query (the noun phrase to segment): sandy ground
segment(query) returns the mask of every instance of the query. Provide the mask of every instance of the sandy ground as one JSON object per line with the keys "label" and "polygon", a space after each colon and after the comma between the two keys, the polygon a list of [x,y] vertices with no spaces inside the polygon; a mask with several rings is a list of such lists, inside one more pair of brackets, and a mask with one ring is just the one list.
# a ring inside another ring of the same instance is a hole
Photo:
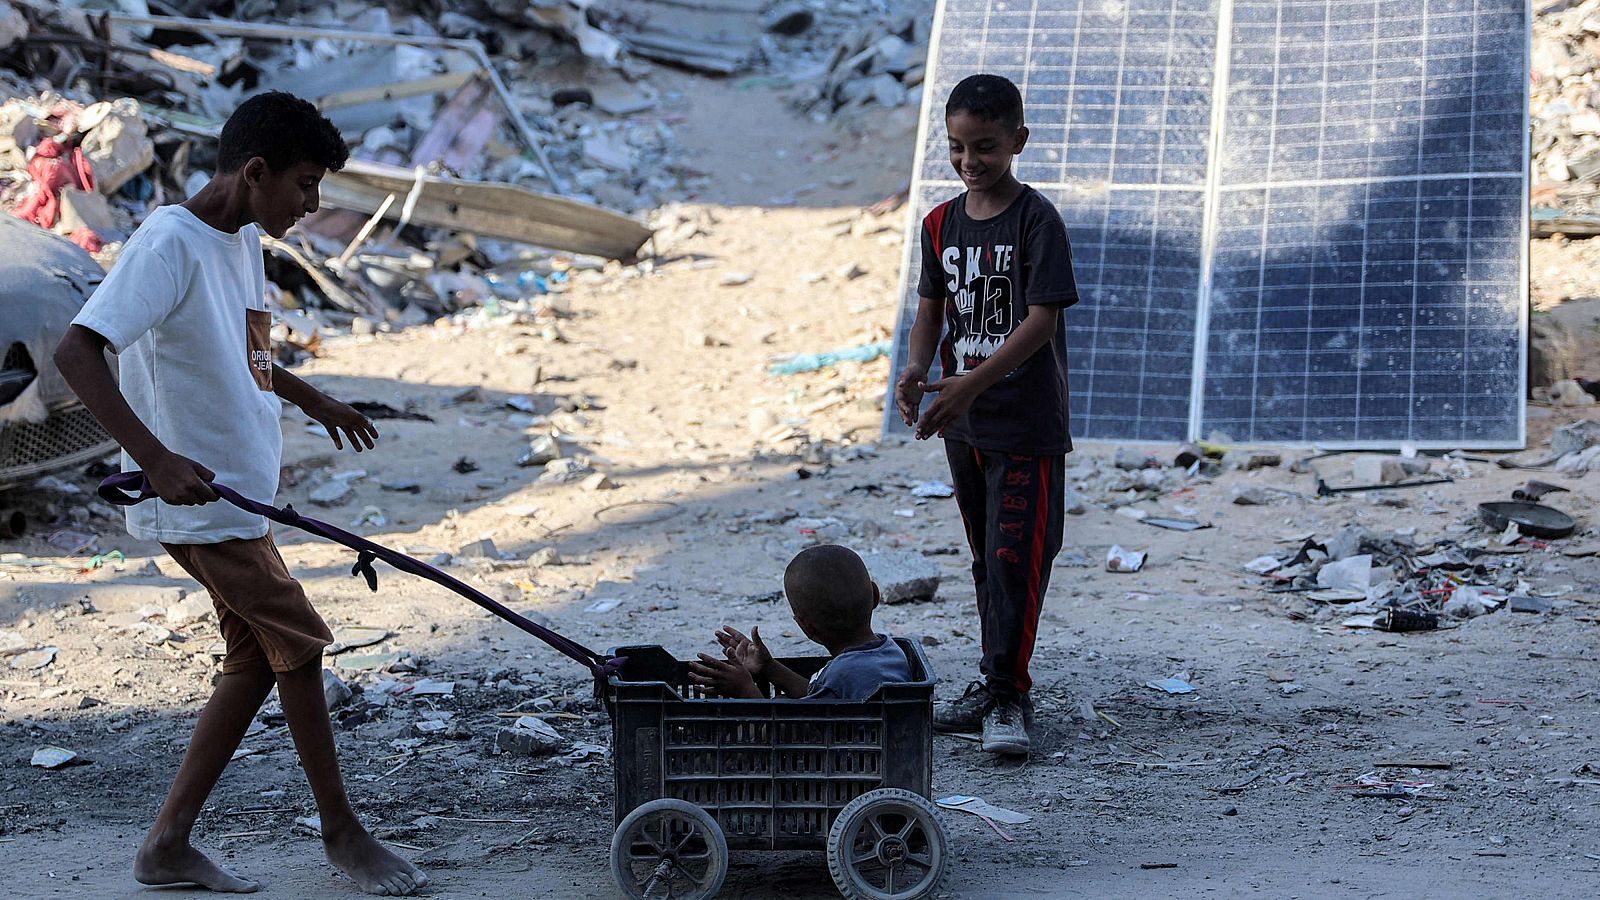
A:
{"label": "sandy ground", "polygon": [[[1596,479],[1532,473],[1572,489],[1555,502],[1584,522],[1577,538],[1519,556],[1530,588],[1558,595],[1545,615],[1497,612],[1446,630],[1403,635],[1340,627],[1343,614],[1294,594],[1272,594],[1242,563],[1357,524],[1381,534],[1414,527],[1416,541],[1485,539],[1473,525],[1476,502],[1503,498],[1531,474],[1463,461],[1451,485],[1317,500],[1312,477],[1277,468],[1185,482],[1138,508],[1215,523],[1191,534],[1159,530],[1108,510],[1089,464],[1115,448],[1090,445],[1073,456],[1090,507],[1068,521],[1068,546],[1051,584],[1035,665],[1038,718],[1029,762],[997,761],[957,737],[936,739],[935,792],[974,794],[1035,817],[1002,837],[968,815],[948,819],[955,854],[950,897],[1592,897],[1600,880],[1599,568],[1560,551],[1590,540]],[[428,559],[489,537],[508,561],[461,559],[451,571],[592,647],[658,641],[681,657],[709,647],[717,624],[761,625],[779,652],[810,653],[776,594],[784,562],[808,541],[803,519],[838,519],[851,546],[927,553],[947,576],[934,602],[885,607],[879,627],[922,639],[949,693],[975,674],[977,625],[952,501],[914,499],[910,485],[946,475],[937,445],[877,443],[885,361],[790,377],[766,374],[772,356],[850,346],[886,336],[894,318],[903,218],[862,219],[860,209],[896,188],[911,154],[910,121],[873,122],[871,141],[788,115],[766,89],[698,84],[683,142],[723,179],[695,210],[705,232],[672,248],[651,273],[578,276],[553,343],[542,322],[503,321],[334,340],[299,372],[335,396],[412,408],[435,421],[384,421],[377,452],[338,453],[287,412],[284,501],[346,526],[376,506],[387,523],[354,529]],[[605,744],[610,728],[579,667],[438,587],[389,572],[374,595],[348,574],[348,552],[283,532],[284,554],[332,625],[384,628],[391,636],[354,654],[402,652],[404,673],[336,670],[365,691],[340,717],[339,739],[354,802],[372,827],[431,871],[434,897],[609,897],[610,763],[495,754],[491,737],[513,708],[541,710],[568,739]],[[169,606],[189,583],[158,547],[127,540],[114,519],[92,519],[99,547],[128,557],[92,572],[36,534],[0,547],[53,567],[0,566],[0,627],[60,651],[48,668],[0,670],[0,839],[9,896],[143,896],[129,874],[132,851],[164,791],[215,669],[213,624],[173,626],[179,639],[153,643],[129,628],[146,604]],[[321,859],[315,836],[294,820],[316,812],[280,719],[267,714],[202,815],[196,840],[283,898],[356,896]],[[737,855],[725,897],[829,897],[833,890],[818,854]],[[569,448],[617,483],[612,491],[536,482],[539,470],[515,466],[536,420],[505,403],[530,394]],[[376,700],[381,682],[422,678],[455,681],[454,695]],[[1432,785],[1400,798],[1365,797],[1350,785],[1370,771]],[[331,476],[365,470],[344,506],[318,510],[308,495]],[[1112,575],[1099,564],[1111,544],[1149,549],[1144,572]],[[39,517],[87,506],[81,497],[39,491],[15,498]],[[47,772],[27,762],[46,743],[74,749],[90,762]],[[1240,484],[1282,489],[1267,506],[1229,503]],[[1182,671],[1196,692],[1167,696],[1143,685]],[[1537,408],[1529,429],[1540,442],[1562,418]],[[1331,481],[1349,476],[1346,456],[1317,463]],[[549,546],[565,564],[530,566],[522,560]],[[1438,768],[1379,768],[1404,759]],[[410,480],[417,494],[383,489]]]}

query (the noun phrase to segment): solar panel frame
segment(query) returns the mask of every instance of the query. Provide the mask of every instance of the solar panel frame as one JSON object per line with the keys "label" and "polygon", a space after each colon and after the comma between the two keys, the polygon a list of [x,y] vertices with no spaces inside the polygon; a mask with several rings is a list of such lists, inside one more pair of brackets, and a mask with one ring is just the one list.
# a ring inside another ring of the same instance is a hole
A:
{"label": "solar panel frame", "polygon": [[[1265,90],[1291,93],[1299,104],[1266,103],[1297,134],[1309,134],[1311,108],[1322,132],[1287,155],[1236,140],[1243,98],[1260,89],[1246,78],[1262,9],[1270,8],[1302,35],[1321,29],[1322,69],[1351,64],[1348,42],[1335,42],[1328,28],[1334,4],[1317,0],[1138,0],[1096,7],[1123,12],[1119,65],[1128,59],[1128,26],[1135,15],[1210,16],[1210,82],[1195,77],[1192,61],[1177,77],[1142,60],[1133,91],[1163,93],[1159,118],[1125,122],[1127,104],[1116,102],[1109,131],[1096,131],[1078,75],[1105,76],[1077,58],[1086,4],[1075,4],[1074,31],[1056,43],[1036,43],[1043,15],[1065,21],[1048,1],[940,0],[933,30],[902,269],[903,297],[893,359],[896,374],[906,362],[905,336],[915,312],[920,214],[963,189],[955,179],[929,177],[944,98],[955,79],[942,72],[998,71],[1016,79],[1029,105],[1032,135],[1017,174],[1053,200],[1067,222],[1085,301],[1068,311],[1074,438],[1172,442],[1221,429],[1242,440],[1326,446],[1520,448],[1525,442],[1527,303],[1528,66],[1531,55],[1531,7],[1492,0],[1365,0],[1354,5],[1373,10],[1371,34],[1379,34],[1380,12],[1421,8],[1420,20],[1452,13],[1451,28],[1476,34],[1485,16],[1499,16],[1522,31],[1520,89],[1500,92],[1502,124],[1522,128],[1521,145],[1489,161],[1472,146],[1483,74],[1475,60],[1448,85],[1470,101],[1467,151],[1450,156],[1424,143],[1428,97],[1417,99],[1417,169],[1373,177],[1370,161],[1327,156],[1329,131],[1360,124],[1341,97],[1329,102],[1327,76],[1303,85],[1269,83]],[[1310,345],[1313,334],[1329,342],[1352,330],[1340,307],[1354,271],[1390,272],[1383,255],[1410,233],[1414,274],[1421,260],[1466,275],[1464,287],[1430,282],[1421,316],[1378,329],[1369,348],[1364,313],[1393,314],[1393,305],[1357,303],[1356,352]],[[1180,166],[1170,160],[1174,91],[1182,113],[1206,105],[1207,140]],[[1244,328],[1251,308],[1229,293],[1245,266],[1238,236],[1252,226],[1258,230],[1254,313],[1271,327]],[[1359,192],[1364,223],[1397,229],[1388,245],[1362,238],[1362,256],[1351,260],[1350,218],[1320,212],[1342,201],[1351,209]],[[1444,364],[1407,370],[1404,392],[1385,371],[1365,371],[1375,351],[1394,352],[1397,334],[1410,342],[1405,353]],[[1029,15],[1025,45],[991,50],[996,10]],[[979,35],[953,54],[949,12],[984,12]],[[1516,272],[1473,269],[1471,253],[1481,247],[1515,261]],[[1315,164],[1314,177],[1273,180],[1273,166]],[[1067,85],[1034,82],[1034,72],[1067,65],[1072,69]],[[1233,388],[1243,386],[1240,359],[1251,362],[1247,412],[1241,413]],[[1426,257],[1422,246],[1464,246],[1465,260]],[[1129,99],[1125,70],[1109,86],[1117,102]],[[1370,217],[1375,185],[1404,184],[1412,196],[1377,187],[1378,220]],[[1461,220],[1434,208],[1466,212],[1466,235],[1443,233]],[[885,411],[885,432],[904,431],[891,403]],[[1273,221],[1247,222],[1252,201]],[[1196,165],[1205,175],[1195,223]],[[1237,342],[1248,332],[1255,343],[1241,356]],[[1297,309],[1288,299],[1303,287],[1308,297]],[[1105,68],[1111,58],[1103,47],[1091,61]],[[1268,167],[1266,180],[1248,178],[1262,162]],[[1496,348],[1472,339],[1498,335]],[[1442,159],[1465,171],[1440,171]]]}

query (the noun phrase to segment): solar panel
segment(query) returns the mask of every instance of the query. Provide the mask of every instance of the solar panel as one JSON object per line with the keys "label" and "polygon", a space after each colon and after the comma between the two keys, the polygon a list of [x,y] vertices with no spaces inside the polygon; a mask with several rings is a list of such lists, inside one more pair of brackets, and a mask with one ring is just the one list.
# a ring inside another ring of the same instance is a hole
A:
{"label": "solar panel", "polygon": [[[1055,202],[1068,226],[1083,302],[1067,312],[1075,438],[1172,441],[1221,431],[1238,440],[1330,444],[1506,447],[1522,445],[1526,317],[1526,104],[1529,13],[1520,0],[942,0],[931,51],[894,368],[899,373],[916,307],[917,224],[927,209],[963,190],[944,159],[943,100],[958,80],[981,70],[1011,77],[1023,91],[1032,136],[1016,173]],[[890,409],[886,429],[904,429]]]}

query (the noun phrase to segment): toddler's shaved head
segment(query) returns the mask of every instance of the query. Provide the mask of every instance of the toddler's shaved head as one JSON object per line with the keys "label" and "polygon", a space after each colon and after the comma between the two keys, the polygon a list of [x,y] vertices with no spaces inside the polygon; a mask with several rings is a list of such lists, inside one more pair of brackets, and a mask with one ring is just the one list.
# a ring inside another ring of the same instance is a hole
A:
{"label": "toddler's shaved head", "polygon": [[827,635],[846,635],[870,626],[875,594],[873,583],[864,562],[856,553],[844,546],[827,544],[808,548],[797,555],[787,566],[784,576],[785,593],[797,618],[803,618],[815,628]]}

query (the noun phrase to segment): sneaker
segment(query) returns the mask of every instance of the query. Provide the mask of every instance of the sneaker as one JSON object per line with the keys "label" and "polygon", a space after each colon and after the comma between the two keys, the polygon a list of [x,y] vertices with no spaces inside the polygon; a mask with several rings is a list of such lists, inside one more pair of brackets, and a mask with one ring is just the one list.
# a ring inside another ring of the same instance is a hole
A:
{"label": "sneaker", "polygon": [[985,682],[975,681],[970,683],[963,694],[958,698],[939,703],[935,709],[933,722],[935,731],[945,733],[969,733],[979,731],[983,724],[984,716],[991,705],[992,699]]}
{"label": "sneaker", "polygon": [[1027,705],[1022,698],[995,699],[982,719],[982,737],[981,746],[984,751],[1004,754],[1027,755],[1030,750],[1030,740],[1026,729]]}

